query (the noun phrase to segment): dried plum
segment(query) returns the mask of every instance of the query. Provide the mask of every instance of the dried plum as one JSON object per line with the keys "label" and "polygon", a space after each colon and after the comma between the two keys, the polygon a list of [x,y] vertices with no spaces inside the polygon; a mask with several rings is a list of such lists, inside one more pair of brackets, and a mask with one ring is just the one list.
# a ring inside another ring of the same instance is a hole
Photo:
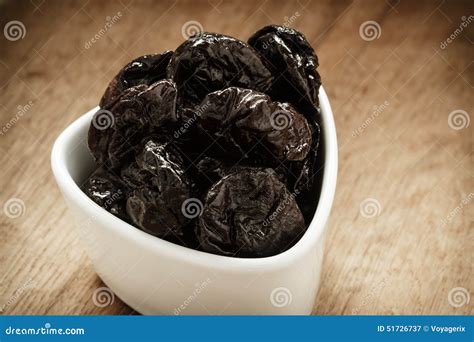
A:
{"label": "dried plum", "polygon": [[183,169],[183,162],[178,152],[168,143],[162,143],[149,140],[137,156],[132,168],[126,171],[127,184],[131,187],[127,201],[126,209],[133,223],[148,233],[165,238],[171,236],[175,238],[184,236],[183,227],[190,221],[182,212],[182,205],[186,199],[190,198],[190,184]]}
{"label": "dried plum", "polygon": [[111,173],[110,170],[100,167],[93,172],[82,186],[83,191],[97,204],[111,213],[127,221],[129,220],[125,210],[126,193],[125,188],[120,178]]}
{"label": "dried plum", "polygon": [[296,200],[303,214],[306,223],[309,224],[313,218],[318,199],[316,195],[318,191],[316,188],[316,182],[318,177],[320,176],[318,172],[320,167],[318,163],[318,157],[320,134],[320,129],[318,124],[314,122],[313,126],[312,143],[311,148],[306,158],[302,161],[283,163],[276,169],[277,173],[282,175],[289,190],[296,194]]}
{"label": "dried plum", "polygon": [[212,186],[206,197],[204,208],[199,220],[199,231],[198,238],[204,251],[230,256],[249,257],[261,257],[270,256],[282,252],[292,246],[303,233],[305,229],[304,220],[292,194],[288,191],[285,185],[279,181],[274,172],[270,169],[245,168],[226,176]]}
{"label": "dried plum", "polygon": [[166,69],[173,52],[171,51],[166,51],[160,54],[144,55],[133,60],[123,67],[116,76],[112,79],[100,101],[100,108],[106,107],[114,102],[124,90],[141,84],[148,85],[160,80],[166,78]]}
{"label": "dried plum", "polygon": [[300,108],[309,105],[319,106],[318,96],[321,79],[319,74],[316,70],[319,64],[318,59],[313,49],[306,39],[303,34],[295,30],[284,26],[271,25],[263,28],[256,32],[253,36],[249,38],[248,43],[261,54],[264,63],[274,76],[275,81],[271,90],[271,95],[275,100],[289,102]]}
{"label": "dried plum", "polygon": [[126,89],[111,106],[100,109],[93,117],[88,136],[88,145],[97,162],[116,168],[127,162],[136,150],[137,144],[148,134],[161,130],[166,130],[166,126],[178,121],[176,111],[176,98],[177,94],[176,85],[171,80],[161,80],[149,86],[139,85]]}
{"label": "dried plum", "polygon": [[302,160],[306,157],[311,145],[311,131],[305,118],[290,105],[286,103],[273,102],[268,95],[252,90],[233,87],[207,94],[199,107],[204,108],[197,120],[199,126],[205,133],[202,138],[211,137],[208,144],[212,145],[209,152],[227,158],[246,159],[251,158],[258,161],[274,158],[288,161]]}
{"label": "dried plum", "polygon": [[167,71],[167,77],[174,80],[180,90],[180,104],[186,107],[191,107],[199,103],[206,94],[232,86],[247,88],[265,92],[269,89],[272,83],[272,77],[270,72],[263,64],[260,58],[254,50],[245,43],[234,38],[219,34],[203,33],[190,38],[177,48],[170,61]]}

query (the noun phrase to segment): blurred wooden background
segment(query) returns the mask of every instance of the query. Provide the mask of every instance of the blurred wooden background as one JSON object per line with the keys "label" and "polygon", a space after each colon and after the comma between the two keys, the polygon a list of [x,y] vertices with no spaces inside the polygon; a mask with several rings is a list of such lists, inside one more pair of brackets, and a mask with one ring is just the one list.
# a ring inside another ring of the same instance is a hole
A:
{"label": "blurred wooden background", "polygon": [[[473,131],[472,127],[474,70],[472,2],[446,1],[219,1],[87,1],[83,2],[27,0],[21,1],[0,1],[0,28],[20,22],[19,35],[12,31],[0,36],[0,204],[4,208],[0,213],[0,309],[5,314],[134,314],[133,310],[116,298],[112,304],[103,308],[95,306],[92,300],[94,291],[103,285],[95,273],[73,226],[73,220],[54,182],[50,168],[50,149],[57,135],[78,116],[97,104],[108,82],[124,64],[134,57],[177,47],[183,39],[182,30],[189,21],[196,21],[207,31],[220,32],[245,40],[257,29],[269,23],[286,24],[303,32],[318,52],[323,83],[332,103],[339,138],[340,168],[336,196],[329,226],[321,286],[314,314],[473,314],[473,300],[469,300],[473,290]],[[112,20],[112,25],[105,33],[100,31]]]}

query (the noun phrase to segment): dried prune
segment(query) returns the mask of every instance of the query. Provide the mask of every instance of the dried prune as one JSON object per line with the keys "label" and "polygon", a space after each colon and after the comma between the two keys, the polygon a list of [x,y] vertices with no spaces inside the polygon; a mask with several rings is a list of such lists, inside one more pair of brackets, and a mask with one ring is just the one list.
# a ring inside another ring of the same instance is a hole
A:
{"label": "dried prune", "polygon": [[139,85],[124,90],[117,100],[110,106],[100,109],[93,117],[88,136],[88,145],[96,160],[100,163],[116,168],[127,162],[136,150],[137,144],[148,134],[161,130],[165,130],[168,125],[177,122],[176,105],[176,98],[177,94],[176,85],[171,80],[161,80],[149,86]]}
{"label": "dried prune", "polygon": [[82,186],[83,191],[96,203],[111,213],[127,221],[129,220],[125,210],[126,193],[124,185],[120,179],[105,168],[101,167],[93,172]]}
{"label": "dried prune", "polygon": [[127,184],[131,187],[128,197],[126,206],[127,212],[133,222],[140,228],[149,233],[163,238],[172,237],[180,237],[184,235],[183,227],[190,221],[182,212],[182,205],[186,199],[191,198],[189,181],[183,169],[183,162],[178,152],[168,143],[164,143],[148,140],[145,144],[142,151],[136,156],[136,161],[131,168],[126,171]]}
{"label": "dried prune", "polygon": [[202,139],[211,138],[209,152],[225,158],[246,159],[250,158],[259,163],[274,158],[287,161],[304,160],[311,146],[311,131],[305,118],[290,105],[286,103],[273,102],[269,96],[253,90],[233,87],[208,94],[203,100],[200,106],[201,112],[197,119],[198,126],[205,132]]}
{"label": "dried prune", "polygon": [[303,34],[295,30],[284,26],[271,25],[263,28],[256,32],[248,41],[249,45],[256,49],[261,55],[265,65],[271,70],[275,80],[271,90],[272,98],[277,100],[290,102],[299,108],[305,108],[308,104],[316,106],[319,106],[318,96],[321,79],[319,74],[316,70],[319,64],[318,59],[313,49],[306,39]]}
{"label": "dried prune", "polygon": [[212,186],[207,194],[203,211],[200,217],[198,238],[204,251],[230,256],[251,257],[261,257],[270,256],[282,252],[292,246],[303,233],[305,229],[304,220],[292,194],[288,191],[285,185],[279,181],[272,169],[243,168],[226,176]]}
{"label": "dried prune", "polygon": [[275,170],[280,174],[284,174],[285,182],[289,190],[296,194],[296,200],[303,214],[306,223],[309,225],[314,215],[318,199],[316,195],[318,191],[316,188],[316,181],[319,176],[318,152],[319,148],[320,130],[319,126],[315,121],[312,126],[313,127],[312,142],[311,148],[306,158],[302,161],[283,163]]}
{"label": "dried prune", "polygon": [[270,72],[263,64],[260,58],[254,50],[245,43],[234,38],[223,35],[210,33],[203,33],[190,38],[177,48],[170,61],[167,71],[167,77],[173,79],[179,87],[180,104],[187,107],[198,104],[206,94],[232,86],[247,88],[265,92],[269,89],[272,83],[272,77]]}
{"label": "dried prune", "polygon": [[120,95],[124,90],[140,84],[149,85],[159,80],[166,78],[166,69],[173,52],[171,51],[166,51],[160,54],[144,55],[133,60],[123,67],[116,76],[112,79],[100,101],[100,107],[103,108],[113,103]]}

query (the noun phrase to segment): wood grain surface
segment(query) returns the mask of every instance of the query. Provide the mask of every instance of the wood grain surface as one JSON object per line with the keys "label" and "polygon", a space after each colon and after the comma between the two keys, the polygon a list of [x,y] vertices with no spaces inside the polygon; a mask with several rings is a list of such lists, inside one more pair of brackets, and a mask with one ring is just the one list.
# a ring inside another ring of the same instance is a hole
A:
{"label": "wood grain surface", "polygon": [[[474,73],[473,58],[474,27],[472,2],[444,1],[222,1],[89,1],[81,2],[32,0],[28,1],[0,1],[0,29],[15,19],[24,25],[18,37],[12,32],[0,35],[0,202],[0,305],[3,314],[134,314],[133,310],[116,298],[110,306],[98,307],[92,301],[93,292],[103,284],[94,271],[74,226],[72,217],[55,184],[50,167],[50,150],[55,139],[63,129],[80,115],[97,104],[108,82],[123,65],[136,56],[175,48],[183,41],[182,28],[190,21],[197,21],[206,31],[221,32],[244,40],[257,29],[269,23],[286,24],[303,32],[317,51],[323,83],[332,103],[337,128],[340,158],[337,192],[329,223],[321,285],[314,314],[473,314],[473,249],[473,126],[472,122]],[[119,13],[119,17],[104,34],[102,28]],[[374,30],[364,28],[370,20]]]}

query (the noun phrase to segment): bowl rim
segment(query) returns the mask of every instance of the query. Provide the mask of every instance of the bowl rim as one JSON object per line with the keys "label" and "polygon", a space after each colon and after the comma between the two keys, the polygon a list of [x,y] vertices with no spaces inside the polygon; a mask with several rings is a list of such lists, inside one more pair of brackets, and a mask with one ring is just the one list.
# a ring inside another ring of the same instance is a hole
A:
{"label": "bowl rim", "polygon": [[97,111],[98,107],[93,108],[70,124],[58,137],[53,146],[51,154],[51,166],[57,183],[63,194],[101,224],[126,238],[133,240],[147,248],[156,250],[187,262],[192,262],[220,269],[236,268],[245,271],[262,268],[281,268],[291,264],[309,251],[322,236],[326,226],[334,199],[337,178],[338,160],[338,151],[336,131],[333,115],[327,94],[321,85],[319,93],[320,104],[325,154],[323,177],[320,196],[316,211],[308,228],[298,242],[286,251],[273,256],[258,258],[241,258],[218,255],[196,250],[175,244],[144,232],[106,211],[87,196],[80,188],[69,173],[66,161],[66,157],[74,151],[78,144],[71,145],[73,140],[79,140],[82,144],[88,137],[76,138],[84,128],[89,125],[93,114]]}

